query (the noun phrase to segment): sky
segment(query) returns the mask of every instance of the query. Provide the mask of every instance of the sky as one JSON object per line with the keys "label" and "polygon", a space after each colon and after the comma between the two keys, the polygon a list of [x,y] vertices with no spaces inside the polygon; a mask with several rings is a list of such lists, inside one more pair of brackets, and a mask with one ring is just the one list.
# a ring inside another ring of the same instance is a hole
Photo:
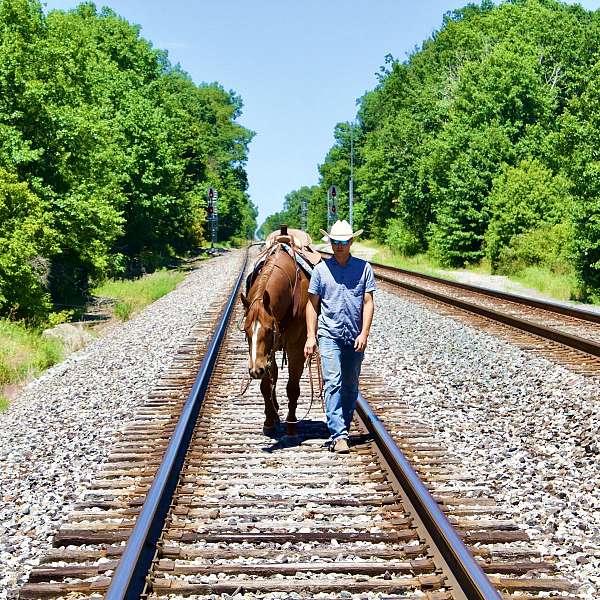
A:
{"label": "sky", "polygon": [[[218,81],[226,90],[233,90],[242,97],[244,108],[239,122],[256,133],[250,147],[247,167],[250,197],[259,209],[258,225],[270,214],[282,209],[285,194],[302,186],[318,183],[318,169],[332,143],[335,123],[354,120],[357,110],[356,100],[377,85],[376,74],[388,53],[402,61],[441,25],[444,13],[467,4],[467,0],[169,0],[99,0],[97,6],[108,6],[127,20],[141,26],[141,35],[158,48],[168,51],[171,63],[180,64],[196,83]],[[70,9],[80,3],[75,0],[45,0],[46,9]],[[600,0],[579,0],[579,4],[590,10],[600,9]]]}

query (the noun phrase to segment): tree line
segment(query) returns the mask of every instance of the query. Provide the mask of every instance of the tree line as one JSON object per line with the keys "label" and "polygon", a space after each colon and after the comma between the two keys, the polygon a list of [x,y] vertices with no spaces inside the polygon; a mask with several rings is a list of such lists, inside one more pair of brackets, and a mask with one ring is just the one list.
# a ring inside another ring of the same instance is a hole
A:
{"label": "tree line", "polygon": [[[556,272],[571,268],[576,274],[581,298],[600,294],[600,13],[552,0],[514,0],[496,4],[488,0],[446,14],[441,27],[403,62],[387,55],[375,88],[361,97],[353,133],[356,156],[354,222],[370,236],[406,255],[426,252],[445,266],[463,266],[487,259],[494,272],[510,272],[524,265],[542,265]],[[320,184],[290,193],[279,219],[292,221],[298,206],[288,199],[304,193],[309,199],[308,229],[314,236],[326,223],[326,189],[333,184],[339,185],[339,210],[347,215],[351,123],[339,123],[335,128],[335,142],[319,167]],[[273,223],[267,220],[262,229],[268,230]]]}
{"label": "tree line", "polygon": [[239,96],[216,83],[196,85],[180,67],[171,65],[166,54],[141,37],[138,28],[106,8],[99,10],[89,1],[70,11],[52,11],[45,15],[39,0],[0,0],[0,314],[41,321],[54,309],[81,302],[91,283],[107,276],[151,270],[171,259],[198,247],[207,235],[206,192],[212,186],[219,190],[219,239],[246,238],[255,228],[257,211],[247,195],[246,158],[253,133],[235,122],[243,106]]}

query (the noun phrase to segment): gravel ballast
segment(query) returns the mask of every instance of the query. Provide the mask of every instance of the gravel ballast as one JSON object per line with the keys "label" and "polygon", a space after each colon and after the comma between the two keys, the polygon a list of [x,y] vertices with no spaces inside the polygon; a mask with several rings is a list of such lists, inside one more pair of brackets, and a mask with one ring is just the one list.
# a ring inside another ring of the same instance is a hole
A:
{"label": "gravel ballast", "polygon": [[239,272],[243,258],[243,251],[233,251],[200,264],[175,290],[151,305],[130,321],[109,329],[104,336],[70,357],[27,386],[6,412],[0,414],[0,593],[0,599],[16,598],[18,585],[24,582],[30,570],[50,547],[53,534],[69,513],[73,504],[86,489],[109,452],[116,433],[123,429],[168,367],[176,351],[193,327],[220,295],[228,294]]}
{"label": "gravel ballast", "polygon": [[473,472],[488,494],[515,511],[514,518],[529,534],[543,554],[556,556],[561,574],[580,586],[579,596],[590,600],[600,598],[600,430],[599,378],[582,376],[495,338],[381,290],[376,293],[376,309],[366,359],[385,378],[388,385],[399,390],[409,404],[446,444],[450,454],[459,457],[465,470]]}
{"label": "gravel ballast", "polygon": [[[583,377],[495,338],[381,290],[376,293],[376,312],[366,358],[436,433],[452,455],[459,457],[465,470],[475,473],[484,492],[515,511],[514,518],[526,529],[543,554],[556,556],[561,574],[579,584],[579,596],[589,600],[600,597],[600,408],[598,401],[599,379]],[[242,252],[233,252],[200,265],[178,288],[125,324],[114,327],[101,338],[31,383],[0,418],[0,600],[16,597],[17,587],[51,544],[52,535],[87,488],[109,451],[117,431],[122,430],[167,368],[175,352],[217,294],[228,292],[241,266]]]}

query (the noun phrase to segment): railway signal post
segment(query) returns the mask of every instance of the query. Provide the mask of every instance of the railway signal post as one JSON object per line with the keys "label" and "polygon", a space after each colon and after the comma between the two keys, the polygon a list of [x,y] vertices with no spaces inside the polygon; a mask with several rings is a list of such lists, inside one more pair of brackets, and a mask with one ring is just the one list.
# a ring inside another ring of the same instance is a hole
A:
{"label": "railway signal post", "polygon": [[218,216],[217,205],[218,193],[216,189],[212,187],[210,187],[207,192],[207,198],[208,204],[207,209],[208,217],[208,221],[211,233],[211,249],[213,248],[217,240]]}

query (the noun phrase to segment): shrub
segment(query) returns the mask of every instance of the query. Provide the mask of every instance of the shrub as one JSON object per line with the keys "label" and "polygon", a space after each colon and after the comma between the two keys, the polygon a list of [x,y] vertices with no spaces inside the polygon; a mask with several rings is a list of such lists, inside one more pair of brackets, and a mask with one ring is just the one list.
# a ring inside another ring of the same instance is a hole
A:
{"label": "shrub", "polygon": [[554,272],[563,272],[571,268],[569,265],[572,245],[572,229],[570,224],[561,223],[551,226],[541,227],[512,237],[509,244],[500,250],[497,260],[497,272],[508,274],[518,273],[528,267],[545,267]]}
{"label": "shrub", "polygon": [[[564,221],[571,208],[572,202],[568,189],[568,182],[564,177],[552,174],[551,170],[536,160],[524,160],[516,167],[505,167],[503,171],[494,181],[489,200],[491,218],[485,237],[486,256],[490,261],[492,272],[499,270],[501,261],[505,266],[514,259],[508,257],[516,252],[528,265],[542,264],[543,256],[537,254],[544,249],[556,249],[556,243],[565,244],[569,226],[562,226],[554,230],[553,225]],[[518,237],[529,231],[533,232],[531,236]],[[545,231],[551,235],[550,239],[543,239]]]}
{"label": "shrub", "polygon": [[393,219],[388,222],[385,232],[385,243],[395,252],[405,256],[413,256],[419,253],[422,249],[422,244],[415,232],[409,229],[405,223],[400,219]]}
{"label": "shrub", "polygon": [[49,310],[49,297],[45,289],[44,279],[47,274],[47,262],[42,258],[52,245],[53,233],[48,224],[48,216],[40,199],[31,192],[27,184],[19,181],[16,176],[0,168],[0,314],[43,320]]}

